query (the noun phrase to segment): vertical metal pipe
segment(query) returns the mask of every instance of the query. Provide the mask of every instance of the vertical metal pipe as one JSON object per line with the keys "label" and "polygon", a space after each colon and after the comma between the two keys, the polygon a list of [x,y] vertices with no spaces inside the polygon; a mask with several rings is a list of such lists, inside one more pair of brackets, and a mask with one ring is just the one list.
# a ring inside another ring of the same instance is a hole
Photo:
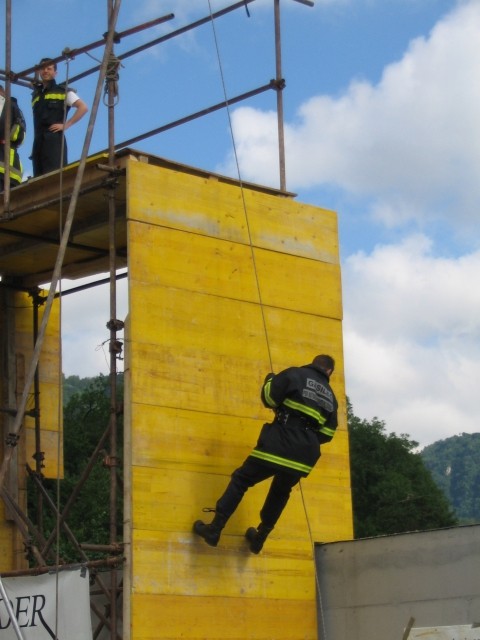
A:
{"label": "vertical metal pipe", "polygon": [[[39,364],[37,364],[34,377],[34,413],[35,435],[35,452],[34,456],[35,462],[35,469],[38,477],[40,480],[42,472],[44,455],[41,449],[41,433],[40,410],[40,387]],[[39,324],[38,320],[39,314],[38,290],[32,294],[33,304],[33,345],[34,347],[38,337],[38,330]],[[37,493],[37,527],[43,535],[43,498],[39,490]]]}
{"label": "vertical metal pipe", "polygon": [[[110,275],[110,383],[110,511],[110,543],[115,545],[117,538],[117,365],[117,357],[116,344],[117,340],[116,305],[116,235],[115,186],[110,186],[108,193],[109,221],[109,253]],[[108,147],[109,167],[114,171],[115,151],[115,106],[116,98],[115,91],[116,79],[112,79],[112,61],[108,70],[106,81],[108,101]],[[115,640],[117,635],[117,571],[115,565],[111,570],[110,609],[110,637]],[[107,0],[108,22],[109,31],[111,28],[115,0]],[[113,56],[114,50],[112,45],[111,57]]]}
{"label": "vertical metal pipe", "polygon": [[[5,72],[6,76],[5,91],[5,120],[4,153],[4,209],[8,216],[10,202],[10,148],[11,112],[11,82],[10,78],[11,74],[11,18],[12,14],[11,9],[11,0],[6,0],[6,17],[5,40]],[[3,131],[0,134],[3,138]]]}
{"label": "vertical metal pipe", "polygon": [[283,95],[282,60],[281,47],[280,0],[274,0],[275,46],[276,74],[277,111],[278,131],[279,165],[280,189],[286,191],[286,186],[285,151],[284,130]]}

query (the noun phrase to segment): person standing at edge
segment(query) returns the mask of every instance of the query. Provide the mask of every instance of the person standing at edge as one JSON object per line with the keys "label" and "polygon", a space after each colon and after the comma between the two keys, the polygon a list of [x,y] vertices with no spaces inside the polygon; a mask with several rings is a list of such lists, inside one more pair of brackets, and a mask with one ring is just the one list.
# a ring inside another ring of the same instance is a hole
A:
{"label": "person standing at edge", "polygon": [[335,363],[330,355],[318,355],[310,364],[299,367],[290,367],[277,374],[270,373],[266,376],[261,392],[261,400],[265,406],[274,410],[276,418],[270,423],[264,424],[256,446],[241,466],[235,470],[223,495],[218,499],[215,509],[204,509],[204,511],[214,511],[215,515],[211,523],[206,525],[201,519],[194,522],[193,531],[211,546],[217,546],[222,530],[249,488],[268,478],[274,476],[260,514],[261,521],[258,528],[250,527],[245,534],[251,552],[259,554],[269,534],[275,526],[289,499],[292,488],[303,478],[309,474],[321,455],[320,445],[332,440],[338,424],[337,418],[338,404],[329,382]]}
{"label": "person standing at edge", "polygon": [[5,111],[6,103],[4,87],[0,84],[0,192],[4,191],[5,173],[5,164],[7,159],[5,157],[5,140],[10,139],[9,177],[10,187],[18,186],[22,180],[23,171],[22,166],[17,149],[24,141],[26,130],[25,118],[14,97],[10,97],[10,131],[9,135],[5,130],[6,122],[6,115]]}
{"label": "person standing at edge", "polygon": [[[67,164],[67,146],[64,132],[82,118],[88,111],[88,107],[72,89],[65,90],[65,84],[56,84],[57,66],[50,58],[42,58],[39,64],[39,73],[41,82],[36,83],[32,96],[32,104],[34,127],[34,138],[32,154],[32,161],[34,177],[56,170]],[[75,110],[71,118],[66,118],[71,107]]]}

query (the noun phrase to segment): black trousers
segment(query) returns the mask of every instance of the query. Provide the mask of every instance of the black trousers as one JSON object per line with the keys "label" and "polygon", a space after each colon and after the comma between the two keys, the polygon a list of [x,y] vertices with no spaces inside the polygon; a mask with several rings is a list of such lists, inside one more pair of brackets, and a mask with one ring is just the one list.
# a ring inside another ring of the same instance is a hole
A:
{"label": "black trousers", "polygon": [[261,522],[269,528],[273,528],[278,520],[288,501],[293,487],[299,482],[301,475],[270,467],[252,457],[248,457],[242,465],[232,473],[230,482],[225,491],[216,504],[216,510],[228,519],[235,511],[247,490],[251,487],[273,476],[270,488],[260,513]]}
{"label": "black trousers", "polygon": [[46,174],[67,165],[67,147],[66,140],[62,132],[51,132],[46,129],[35,133],[35,135],[31,159],[34,177]]}

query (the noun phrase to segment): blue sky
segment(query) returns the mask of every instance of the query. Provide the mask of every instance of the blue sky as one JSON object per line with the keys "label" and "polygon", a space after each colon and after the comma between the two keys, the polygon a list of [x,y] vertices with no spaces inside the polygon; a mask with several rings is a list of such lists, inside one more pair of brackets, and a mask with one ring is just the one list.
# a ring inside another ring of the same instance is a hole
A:
{"label": "blue sky", "polygon": [[[344,341],[347,391],[357,416],[368,419],[377,416],[385,421],[389,431],[408,434],[422,445],[464,432],[477,432],[480,413],[477,399],[480,374],[480,249],[479,245],[480,169],[480,1],[472,0],[317,0],[313,9],[290,0],[281,0],[287,183],[299,200],[338,211],[344,304]],[[274,77],[273,0],[254,0],[246,13],[244,7],[196,30],[126,60],[120,74],[119,103],[116,109],[116,140],[124,140],[224,100],[219,58],[228,97],[262,86]],[[106,30],[106,3],[99,0],[22,0],[13,4],[13,70],[28,68],[45,55],[57,56],[65,47],[74,48],[99,39]],[[270,91],[229,110],[242,179],[278,187],[275,94]],[[236,175],[228,117],[225,110],[134,145],[146,151],[204,169]],[[117,32],[171,12],[176,16],[167,24],[124,39],[116,48],[117,55],[232,3],[221,0],[123,0]],[[87,375],[109,372],[100,344],[106,339],[107,308],[100,318],[90,313],[82,332],[92,348],[76,347],[79,305],[93,304],[100,310],[99,291],[64,302],[65,374]],[[80,155],[88,118],[67,133],[71,161]],[[96,63],[84,54],[66,65],[60,65],[59,78],[71,77]],[[98,115],[91,151],[106,148],[105,108]],[[93,76],[73,84],[83,99],[91,104],[97,79]],[[14,93],[30,119],[29,90],[16,88]],[[31,139],[24,144],[22,157],[28,176]],[[101,48],[91,52],[100,59]]]}

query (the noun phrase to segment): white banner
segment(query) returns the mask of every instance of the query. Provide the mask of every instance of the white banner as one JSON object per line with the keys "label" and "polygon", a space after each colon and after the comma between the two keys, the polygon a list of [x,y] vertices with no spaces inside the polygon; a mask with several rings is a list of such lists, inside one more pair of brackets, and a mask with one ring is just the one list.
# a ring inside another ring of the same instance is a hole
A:
{"label": "white banner", "polygon": [[[92,631],[90,610],[89,573],[85,568],[73,571],[61,571],[56,574],[48,574],[32,577],[3,578],[2,583],[18,625],[23,640],[92,640]],[[6,605],[0,593],[0,640],[18,640],[16,625],[12,623]]]}
{"label": "white banner", "polygon": [[419,628],[413,628],[408,636],[408,640],[413,640],[417,639],[426,640],[480,640],[480,627],[471,625],[457,625],[459,626],[454,626]]}

